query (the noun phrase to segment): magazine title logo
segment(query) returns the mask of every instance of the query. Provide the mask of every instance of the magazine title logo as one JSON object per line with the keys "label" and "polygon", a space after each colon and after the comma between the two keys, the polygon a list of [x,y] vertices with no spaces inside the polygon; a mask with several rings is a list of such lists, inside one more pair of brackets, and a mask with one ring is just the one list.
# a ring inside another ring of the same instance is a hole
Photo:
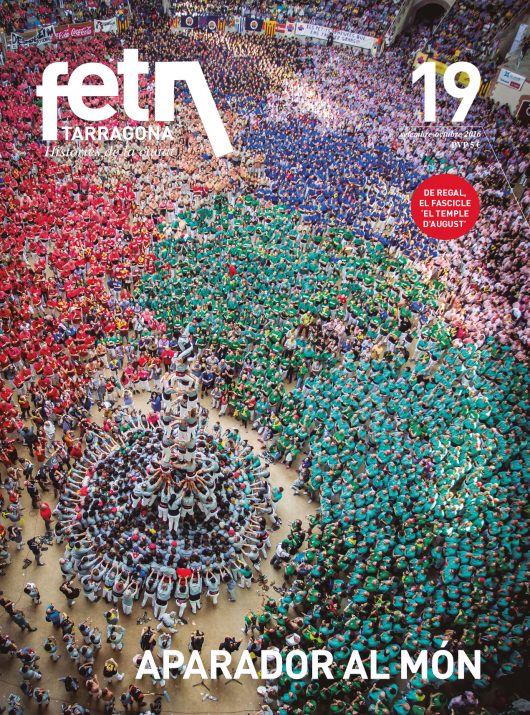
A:
{"label": "magazine title logo", "polygon": [[[42,136],[45,141],[56,141],[58,136],[58,97],[66,97],[72,111],[78,118],[88,122],[101,122],[109,119],[116,114],[117,109],[108,102],[98,107],[89,107],[83,100],[87,97],[119,97],[118,78],[111,68],[101,63],[94,62],[82,64],[72,71],[66,84],[58,84],[59,76],[68,75],[68,62],[53,62],[43,70],[42,84],[37,87],[37,96],[42,97]],[[174,83],[181,80],[186,83],[215,155],[221,157],[232,152],[233,148],[202,70],[198,61],[155,62],[154,121],[168,123],[173,122],[175,117]],[[138,50],[124,49],[123,61],[117,63],[117,73],[123,76],[123,108],[126,115],[135,122],[147,122],[150,118],[149,107],[139,107],[139,77],[148,73],[149,64],[138,60]],[[95,131],[96,127],[86,127],[84,138],[108,138],[108,132]],[[87,84],[85,79],[96,74],[101,80],[101,84]],[[62,127],[63,132],[71,128]],[[107,128],[98,126],[98,130]]]}

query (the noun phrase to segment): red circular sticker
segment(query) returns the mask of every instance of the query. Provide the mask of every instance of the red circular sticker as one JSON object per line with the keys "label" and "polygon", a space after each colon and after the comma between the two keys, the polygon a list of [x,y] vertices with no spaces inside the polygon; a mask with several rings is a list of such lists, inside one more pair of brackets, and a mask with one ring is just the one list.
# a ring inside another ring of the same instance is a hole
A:
{"label": "red circular sticker", "polygon": [[431,177],[421,183],[414,192],[411,203],[411,209],[413,220],[421,231],[430,237],[440,240],[451,240],[461,237],[472,229],[479,215],[480,209],[480,199],[474,187],[464,178],[450,174],[439,174]]}

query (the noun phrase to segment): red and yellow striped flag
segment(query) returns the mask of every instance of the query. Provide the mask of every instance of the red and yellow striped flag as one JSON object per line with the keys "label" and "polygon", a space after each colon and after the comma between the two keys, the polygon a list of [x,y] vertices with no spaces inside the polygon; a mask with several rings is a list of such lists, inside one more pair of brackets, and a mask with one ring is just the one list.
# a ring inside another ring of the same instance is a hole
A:
{"label": "red and yellow striped flag", "polygon": [[267,36],[271,37],[275,35],[276,31],[276,21],[272,20],[266,20],[263,26],[264,32]]}

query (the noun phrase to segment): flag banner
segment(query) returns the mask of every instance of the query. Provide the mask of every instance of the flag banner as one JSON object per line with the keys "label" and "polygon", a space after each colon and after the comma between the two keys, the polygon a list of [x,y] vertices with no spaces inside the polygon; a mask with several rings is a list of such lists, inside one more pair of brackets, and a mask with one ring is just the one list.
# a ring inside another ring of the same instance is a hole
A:
{"label": "flag banner", "polygon": [[519,90],[521,90],[526,80],[525,76],[516,73],[504,67],[500,70],[498,78],[498,82],[509,87]]}
{"label": "flag banner", "polygon": [[275,29],[276,34],[286,34],[291,35],[295,33],[296,28],[296,24],[292,22],[282,23],[277,22]]}
{"label": "flag banner", "polygon": [[528,25],[524,23],[521,23],[518,29],[512,44],[508,53],[510,55],[515,56],[519,50],[524,40],[528,33]]}
{"label": "flag banner", "polygon": [[[90,37],[94,35],[95,29],[95,23],[89,22],[70,25],[59,25],[54,27],[53,42]],[[115,18],[113,18],[114,24],[115,26]]]}
{"label": "flag banner", "polygon": [[54,32],[54,25],[47,25],[25,32],[19,33],[11,32],[10,43],[10,49],[15,51],[22,47],[34,46],[50,44],[53,38]]}
{"label": "flag banner", "polygon": [[338,30],[333,32],[334,40],[337,44],[340,44],[358,47],[363,49],[372,50],[377,44],[377,37],[368,36],[353,32],[342,30]]}
{"label": "flag banner", "polygon": [[335,30],[330,27],[308,23],[302,23],[300,22],[296,24],[296,34],[299,36],[304,36],[327,41],[331,33],[335,43],[362,48],[363,49],[371,50],[377,45],[377,38],[343,30]]}
{"label": "flag banner", "polygon": [[129,15],[127,10],[122,8],[118,11],[116,16],[118,32],[124,32],[129,27],[130,21]]}
{"label": "flag banner", "polygon": [[276,22],[276,35],[294,35],[296,28],[296,24],[293,22]]}
{"label": "flag banner", "polygon": [[264,32],[266,35],[271,37],[275,35],[277,23],[273,20],[266,20],[264,23],[263,28]]}
{"label": "flag banner", "polygon": [[296,24],[296,35],[301,36],[309,37],[317,39],[327,40],[329,34],[334,31],[330,28],[322,25],[318,25],[307,23],[300,22]]}
{"label": "flag banner", "polygon": [[115,17],[109,19],[103,20],[94,20],[94,31],[97,33],[103,33],[108,32],[117,33],[117,21]]}
{"label": "flag banner", "polygon": [[217,22],[217,28],[219,32],[225,32],[226,28],[227,21],[226,18],[219,18]]}
{"label": "flag banner", "polygon": [[492,83],[491,80],[487,80],[489,81],[482,81],[479,89],[478,96],[482,97],[483,98],[489,97],[490,92]]}
{"label": "flag banner", "polygon": [[180,16],[180,24],[182,28],[189,29],[195,29],[198,25],[198,17],[193,15],[188,14],[184,14]]}
{"label": "flag banner", "polygon": [[210,32],[216,32],[218,29],[218,23],[221,19],[220,16],[214,15],[205,15],[202,19],[202,26],[200,22],[200,25],[202,28]]}
{"label": "flag banner", "polygon": [[260,18],[245,18],[245,30],[248,32],[261,32],[263,28],[263,20]]}

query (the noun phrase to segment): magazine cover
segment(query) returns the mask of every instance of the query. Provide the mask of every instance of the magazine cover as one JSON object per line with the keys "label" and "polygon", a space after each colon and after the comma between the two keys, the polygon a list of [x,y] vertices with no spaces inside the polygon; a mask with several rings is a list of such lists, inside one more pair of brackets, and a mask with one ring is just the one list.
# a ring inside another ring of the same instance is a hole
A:
{"label": "magazine cover", "polygon": [[0,0],[0,711],[9,715],[218,715],[509,715],[530,712],[529,512],[530,118],[530,8],[524,0],[295,0],[291,2],[192,0]]}

